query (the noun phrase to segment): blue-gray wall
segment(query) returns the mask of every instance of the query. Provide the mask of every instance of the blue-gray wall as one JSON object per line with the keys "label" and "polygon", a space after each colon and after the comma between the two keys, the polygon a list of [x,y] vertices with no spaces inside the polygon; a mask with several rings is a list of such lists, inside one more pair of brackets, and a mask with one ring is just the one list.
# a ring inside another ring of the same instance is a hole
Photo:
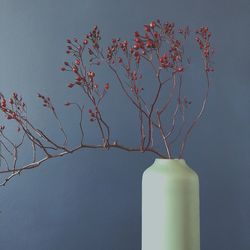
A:
{"label": "blue-gray wall", "polygon": [[[53,127],[50,121],[43,119],[43,115],[35,96],[38,91],[55,97],[55,102],[59,104],[68,99],[64,85],[70,77],[60,73],[58,69],[66,57],[64,53],[65,38],[75,36],[81,37],[95,24],[99,24],[107,39],[118,35],[126,37],[152,19],[157,18],[174,21],[178,24],[189,24],[193,29],[207,23],[214,34],[214,42],[216,49],[216,72],[213,77],[213,84],[206,115],[193,134],[188,146],[185,159],[199,173],[201,186],[201,240],[202,250],[250,250],[250,152],[249,148],[250,134],[250,51],[249,47],[250,7],[250,0],[227,1],[223,0],[156,0],[152,1],[88,0],[55,1],[49,0],[0,0],[0,90],[7,94],[15,90],[22,93],[31,108],[30,112],[35,122],[42,127]],[[49,162],[39,169],[24,173],[0,191],[0,250],[64,250],[68,249],[105,250],[140,250],[140,189],[142,172],[153,162],[153,155],[128,154],[118,151],[103,152],[88,151],[77,153],[71,156]],[[124,141],[134,143],[135,139],[131,133],[133,127],[125,114],[114,123],[116,133],[121,132],[121,136]],[[116,107],[120,98],[117,91],[112,102],[116,105],[110,105],[110,109]]]}

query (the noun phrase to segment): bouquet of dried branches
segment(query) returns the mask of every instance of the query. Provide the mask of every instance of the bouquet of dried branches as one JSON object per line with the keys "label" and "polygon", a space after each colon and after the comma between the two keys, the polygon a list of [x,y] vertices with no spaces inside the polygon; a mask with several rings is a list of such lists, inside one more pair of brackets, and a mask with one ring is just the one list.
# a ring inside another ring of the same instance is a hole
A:
{"label": "bouquet of dried branches", "polygon": [[[0,185],[4,186],[8,181],[25,170],[36,168],[49,159],[63,156],[79,150],[88,148],[97,149],[108,149],[115,148],[131,152],[150,152],[161,158],[183,158],[183,154],[189,135],[203,114],[207,101],[210,84],[209,75],[213,70],[211,63],[211,57],[213,50],[210,44],[211,33],[207,27],[200,27],[193,35],[188,27],[176,28],[174,23],[157,20],[145,25],[142,32],[136,31],[132,41],[114,38],[105,49],[101,44],[101,33],[96,25],[82,40],[76,39],[67,39],[67,54],[74,60],[65,61],[61,71],[73,73],[74,80],[66,86],[71,89],[76,87],[85,97],[81,103],[73,100],[64,104],[69,108],[75,108],[79,114],[79,143],[73,147],[68,145],[68,138],[72,132],[67,132],[50,97],[38,93],[38,97],[42,102],[43,106],[51,112],[58,124],[58,128],[64,138],[63,143],[59,143],[42,129],[35,126],[27,114],[27,107],[20,95],[14,92],[10,98],[5,98],[3,94],[0,95],[0,110],[6,119],[6,124],[0,124],[0,142],[1,150],[0,155],[1,163],[0,172],[3,179]],[[119,138],[113,138],[111,126],[106,119],[102,104],[105,98],[111,98],[112,84],[119,84],[122,92],[138,114],[136,123],[139,133],[137,147],[121,144]],[[198,111],[190,120],[186,118],[187,110],[191,103],[183,91],[183,76],[192,63],[190,57],[184,53],[185,43],[191,39],[195,39],[201,52],[202,64],[197,70],[203,71],[205,80],[203,98]],[[93,144],[85,140],[85,130],[84,125],[87,121],[96,125],[100,135],[100,144]],[[115,81],[111,84],[107,82],[97,83],[98,68],[102,66],[107,68],[115,76]],[[9,137],[6,129],[8,122],[15,122],[20,141],[15,141]],[[18,161],[21,150],[24,146],[27,155],[27,142],[31,145],[30,162],[24,164]],[[154,86],[148,89],[147,80],[147,74],[150,70],[153,75],[154,82],[149,83]],[[162,140],[163,150],[155,145],[154,140]],[[149,94],[150,98],[144,96],[147,89]],[[86,109],[87,101],[89,108]],[[172,149],[177,146],[177,150]]]}

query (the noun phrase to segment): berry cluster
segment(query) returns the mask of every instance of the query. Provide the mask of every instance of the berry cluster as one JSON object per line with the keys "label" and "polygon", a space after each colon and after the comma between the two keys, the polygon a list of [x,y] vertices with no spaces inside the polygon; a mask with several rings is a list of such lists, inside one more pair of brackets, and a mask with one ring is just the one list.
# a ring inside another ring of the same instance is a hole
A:
{"label": "berry cluster", "polygon": [[[112,39],[112,44],[107,49],[107,53],[106,57],[111,64],[113,64],[117,62],[123,66],[127,71],[128,75],[130,74],[131,64],[129,66],[129,60],[131,63],[131,58],[134,58],[136,64],[139,65],[142,58],[148,61],[152,61],[155,56],[159,63],[159,67],[163,69],[171,69],[173,73],[179,73],[184,71],[183,60],[183,44],[180,40],[175,37],[175,27],[174,23],[169,23],[169,22],[162,24],[160,20],[156,20],[144,25],[144,32],[140,33],[139,31],[134,32],[133,45],[128,49],[129,44],[127,40],[121,42],[120,39]],[[185,40],[189,34],[189,28],[184,28],[179,30],[179,35],[180,33]],[[120,49],[122,53],[119,54]]]}
{"label": "berry cluster", "polygon": [[8,102],[7,102],[5,98],[0,96],[0,109],[5,115],[8,120],[16,119],[14,120],[19,121],[23,113],[26,113],[26,107],[24,102],[23,101],[22,97],[19,97],[17,93],[13,93]]}
{"label": "berry cluster", "polygon": [[[183,85],[183,79],[191,61],[190,57],[186,55],[186,41],[190,36],[190,31],[188,27],[176,29],[175,24],[170,22],[163,23],[159,20],[154,20],[144,25],[142,31],[135,31],[130,41],[114,37],[107,48],[103,48],[100,42],[101,38],[100,31],[97,26],[81,39],[75,38],[66,40],[67,44],[66,54],[72,58],[64,63],[60,70],[70,72],[74,79],[67,83],[68,89],[77,89],[83,97],[78,101],[70,101],[65,103],[66,106],[74,106],[79,111],[79,128],[80,136],[79,145],[69,147],[68,140],[68,134],[55,110],[50,97],[38,93],[38,97],[42,102],[43,106],[52,113],[64,138],[63,144],[57,142],[45,132],[37,128],[27,116],[27,110],[22,98],[14,92],[8,100],[0,92],[0,110],[5,118],[15,122],[18,126],[17,131],[21,131],[21,141],[17,143],[7,136],[4,130],[7,126],[0,124],[0,130],[1,144],[4,151],[11,154],[11,165],[1,151],[0,157],[6,165],[1,169],[1,173],[11,173],[0,186],[4,186],[9,180],[26,169],[35,168],[48,159],[60,157],[84,148],[96,149],[100,148],[107,149],[116,148],[131,152],[151,152],[164,159],[183,158],[183,153],[189,136],[204,112],[210,87],[209,73],[214,70],[211,66],[211,57],[213,53],[213,49],[210,44],[211,32],[204,26],[197,30],[195,35],[204,64],[206,85],[203,98],[198,112],[187,112],[192,102],[190,96],[185,95]],[[99,79],[98,71],[103,65],[113,74],[116,81],[120,86],[122,91],[135,109],[137,114],[137,129],[139,133],[137,146],[132,146],[121,144],[113,136],[109,122],[104,119],[102,101],[109,91],[110,85],[108,81]],[[97,143],[85,142],[85,109],[90,121],[94,123],[102,140]],[[19,154],[19,148],[28,141],[32,146],[33,159],[31,163],[20,166],[17,160]],[[159,139],[163,141],[164,150],[157,148]],[[147,93],[143,94],[144,86],[148,86]],[[192,113],[193,118],[187,119],[188,113]],[[69,130],[69,134],[73,131]]]}
{"label": "berry cluster", "polygon": [[214,51],[212,47],[211,46],[210,42],[210,38],[212,34],[211,33],[208,29],[208,27],[204,26],[206,27],[202,27],[196,31],[197,37],[196,35],[196,40],[198,44],[204,58],[205,59],[206,69],[207,72],[211,71],[215,71],[214,70],[213,68],[209,66],[210,60],[210,56],[212,55]]}
{"label": "berry cluster", "polygon": [[95,121],[98,115],[98,110],[93,111],[92,109],[89,109],[90,120],[91,122]]}
{"label": "berry cluster", "polygon": [[[106,94],[110,87],[110,84],[107,82],[100,85],[96,79],[96,75],[95,71],[92,66],[99,66],[100,62],[97,56],[100,47],[99,42],[101,39],[100,32],[97,26],[94,26],[91,32],[86,35],[81,44],[77,38],[70,40],[72,39],[67,39],[68,44],[66,53],[72,55],[74,59],[73,62],[64,61],[64,66],[60,69],[63,71],[68,71],[72,72],[75,76],[75,81],[67,83],[67,87],[72,88],[79,85],[84,95],[87,96],[92,103],[95,108],[97,108],[99,104]],[[68,102],[64,104],[69,107],[73,102]],[[93,115],[91,115],[90,121],[93,121]],[[88,58],[86,56],[85,51],[87,52]]]}
{"label": "berry cluster", "polygon": [[98,49],[99,47],[99,40],[101,40],[100,32],[97,26],[94,26],[94,27],[90,33],[86,35],[86,38],[84,41],[85,44],[89,42],[86,39],[88,39],[92,42],[93,48]]}
{"label": "berry cluster", "polygon": [[[99,40],[101,39],[100,32],[96,26],[94,26],[93,30],[88,34],[86,36],[83,40],[82,44],[80,44],[78,39],[73,39],[73,42],[71,39],[67,39],[68,47],[67,45],[68,50],[65,52],[68,54],[72,54],[75,59],[72,63],[65,61],[64,66],[60,68],[63,71],[72,71],[75,75],[75,81],[68,83],[68,88],[72,88],[76,85],[78,85],[85,89],[89,93],[93,92],[93,90],[99,89],[99,85],[94,80],[96,75],[94,71],[91,70],[87,71],[87,65],[84,64],[83,53],[86,48],[90,56],[94,56],[89,59],[90,63],[94,64],[93,62],[96,57],[95,54],[95,50],[98,50],[99,46]],[[106,92],[109,88],[109,84],[105,83],[103,88]],[[98,65],[101,63],[97,62],[95,64]],[[90,47],[88,45],[91,43]]]}
{"label": "berry cluster", "polygon": [[40,98],[42,100],[43,104],[44,107],[48,107],[46,108],[53,110],[51,111],[55,111],[55,109],[53,105],[52,104],[50,97],[45,97],[45,96],[40,94],[39,92],[38,94],[38,98]]}
{"label": "berry cluster", "polygon": [[[89,67],[95,65],[99,66],[103,62],[108,62],[109,65],[120,65],[122,69],[125,69],[129,81],[128,85],[131,91],[137,96],[144,88],[139,87],[138,79],[142,79],[142,75],[137,71],[142,60],[152,63],[158,62],[155,68],[161,70],[167,70],[172,74],[176,74],[183,73],[185,69],[184,62],[184,42],[190,34],[189,28],[187,27],[176,30],[174,23],[169,22],[161,23],[160,19],[144,25],[144,32],[135,31],[131,46],[128,41],[117,38],[112,38],[111,45],[106,48],[106,54],[104,55],[102,51],[105,51],[100,46],[100,42],[101,38],[100,31],[97,26],[93,27],[92,31],[87,34],[81,43],[77,38],[72,39],[67,39],[68,44],[66,53],[71,55],[75,58],[72,63],[66,61],[61,69],[63,71],[72,71],[75,75],[75,81],[68,83],[68,87],[72,88],[77,85],[81,87],[83,91],[90,99],[94,106],[102,100],[106,92],[109,88],[109,83],[103,84],[101,90],[99,85],[96,81],[96,72]],[[207,27],[201,27],[196,33],[196,39],[202,52],[202,54],[205,59],[206,71],[214,71],[209,65],[210,61],[209,59],[212,52],[209,40],[211,36],[211,32],[209,32]],[[88,58],[83,54],[86,49]],[[95,113],[91,112],[91,120]],[[89,65],[85,64],[84,60],[88,61]],[[133,67],[133,62],[135,63]]]}
{"label": "berry cluster", "polygon": [[[107,54],[106,56],[108,60],[111,64],[114,64],[116,61],[116,56],[118,52],[118,51],[120,47],[122,51],[127,53],[128,47],[128,41],[126,41],[126,40],[122,42],[121,43],[119,38],[117,39],[114,38],[113,37],[111,46],[108,46],[107,50]],[[122,63],[122,59],[120,56],[117,62]]]}

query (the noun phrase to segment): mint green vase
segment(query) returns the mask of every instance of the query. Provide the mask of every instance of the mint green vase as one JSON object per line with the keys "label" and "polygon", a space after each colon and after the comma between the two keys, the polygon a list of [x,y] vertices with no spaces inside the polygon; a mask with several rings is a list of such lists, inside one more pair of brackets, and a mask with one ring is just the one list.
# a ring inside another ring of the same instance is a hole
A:
{"label": "mint green vase", "polygon": [[180,159],[156,159],[152,166],[145,170],[142,180],[142,250],[200,250],[200,246],[199,195],[199,179],[197,174],[188,166],[184,160]]}

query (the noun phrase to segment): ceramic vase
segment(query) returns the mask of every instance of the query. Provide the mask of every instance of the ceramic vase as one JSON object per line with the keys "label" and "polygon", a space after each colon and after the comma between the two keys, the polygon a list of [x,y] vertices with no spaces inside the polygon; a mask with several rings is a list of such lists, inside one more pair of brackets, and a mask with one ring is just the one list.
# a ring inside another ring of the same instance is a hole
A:
{"label": "ceramic vase", "polygon": [[142,184],[142,250],[200,250],[200,226],[199,203],[199,180],[198,176],[186,163],[183,159],[156,159],[153,164],[143,173]]}

